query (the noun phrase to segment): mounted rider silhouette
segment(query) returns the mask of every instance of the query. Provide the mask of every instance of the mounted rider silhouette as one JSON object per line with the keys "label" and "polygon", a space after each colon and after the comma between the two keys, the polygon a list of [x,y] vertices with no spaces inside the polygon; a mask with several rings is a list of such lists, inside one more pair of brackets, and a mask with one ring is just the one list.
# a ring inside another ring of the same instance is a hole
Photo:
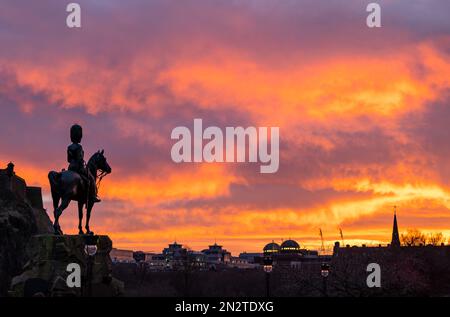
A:
{"label": "mounted rider silhouette", "polygon": [[78,223],[79,234],[85,234],[82,227],[83,211],[84,206],[86,206],[86,234],[92,235],[93,233],[89,227],[91,212],[94,205],[100,201],[97,197],[98,190],[97,186],[105,176],[112,172],[112,168],[108,163],[103,150],[99,150],[92,155],[86,165],[84,161],[84,152],[80,143],[82,139],[82,127],[76,124],[70,128],[70,136],[73,143],[67,147],[67,158],[69,165],[68,170],[62,170],[61,172],[51,171],[48,174],[52,198],[54,213],[54,220],[53,227],[56,235],[63,235],[59,221],[59,219],[65,209],[70,205],[71,201],[76,201],[78,204],[79,225]]}
{"label": "mounted rider silhouette", "polygon": [[78,124],[74,124],[70,130],[70,136],[72,144],[68,146],[67,151],[67,160],[69,164],[68,170],[78,173],[84,181],[86,187],[89,188],[95,192],[95,197],[93,202],[96,203],[101,201],[97,196],[97,188],[95,178],[87,168],[86,169],[84,158],[84,151],[81,142],[83,135],[82,127]]}

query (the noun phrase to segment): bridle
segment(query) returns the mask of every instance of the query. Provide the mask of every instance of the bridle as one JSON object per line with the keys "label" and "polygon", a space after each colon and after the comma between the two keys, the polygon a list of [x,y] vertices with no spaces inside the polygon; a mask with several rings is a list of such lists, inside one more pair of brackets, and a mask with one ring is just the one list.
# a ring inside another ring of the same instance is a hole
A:
{"label": "bridle", "polygon": [[96,183],[97,189],[98,190],[100,189],[100,185],[102,180],[108,173],[104,171],[98,172],[97,170],[97,179]]}
{"label": "bridle", "polygon": [[93,162],[96,172],[96,186],[98,191],[100,189],[100,185],[102,180],[105,176],[109,174],[108,172],[102,170],[97,168],[97,162]]}

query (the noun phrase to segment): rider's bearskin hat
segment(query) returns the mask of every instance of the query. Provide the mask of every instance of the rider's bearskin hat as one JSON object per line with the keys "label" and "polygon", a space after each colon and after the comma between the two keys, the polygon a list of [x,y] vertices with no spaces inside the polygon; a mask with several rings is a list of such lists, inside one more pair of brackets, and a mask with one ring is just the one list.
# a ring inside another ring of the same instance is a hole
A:
{"label": "rider's bearskin hat", "polygon": [[80,125],[76,124],[75,124],[71,127],[70,132],[71,141],[74,143],[80,143],[83,136],[82,128]]}

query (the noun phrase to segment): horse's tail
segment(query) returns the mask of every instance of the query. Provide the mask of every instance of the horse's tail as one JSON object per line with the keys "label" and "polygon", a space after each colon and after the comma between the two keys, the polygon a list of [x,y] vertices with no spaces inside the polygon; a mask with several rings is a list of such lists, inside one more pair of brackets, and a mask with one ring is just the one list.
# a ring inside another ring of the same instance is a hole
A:
{"label": "horse's tail", "polygon": [[50,187],[52,192],[56,191],[57,187],[58,189],[58,184],[60,180],[62,174],[55,171],[50,171],[48,174],[49,184],[50,182]]}

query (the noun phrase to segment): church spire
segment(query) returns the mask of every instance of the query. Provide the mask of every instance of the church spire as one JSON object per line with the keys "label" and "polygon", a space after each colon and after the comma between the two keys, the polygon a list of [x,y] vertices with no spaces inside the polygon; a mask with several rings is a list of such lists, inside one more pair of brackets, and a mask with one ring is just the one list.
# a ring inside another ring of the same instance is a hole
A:
{"label": "church spire", "polygon": [[396,216],[396,212],[397,206],[394,206],[394,218],[392,235],[391,246],[394,247],[400,247],[400,241],[399,237],[397,220]]}

